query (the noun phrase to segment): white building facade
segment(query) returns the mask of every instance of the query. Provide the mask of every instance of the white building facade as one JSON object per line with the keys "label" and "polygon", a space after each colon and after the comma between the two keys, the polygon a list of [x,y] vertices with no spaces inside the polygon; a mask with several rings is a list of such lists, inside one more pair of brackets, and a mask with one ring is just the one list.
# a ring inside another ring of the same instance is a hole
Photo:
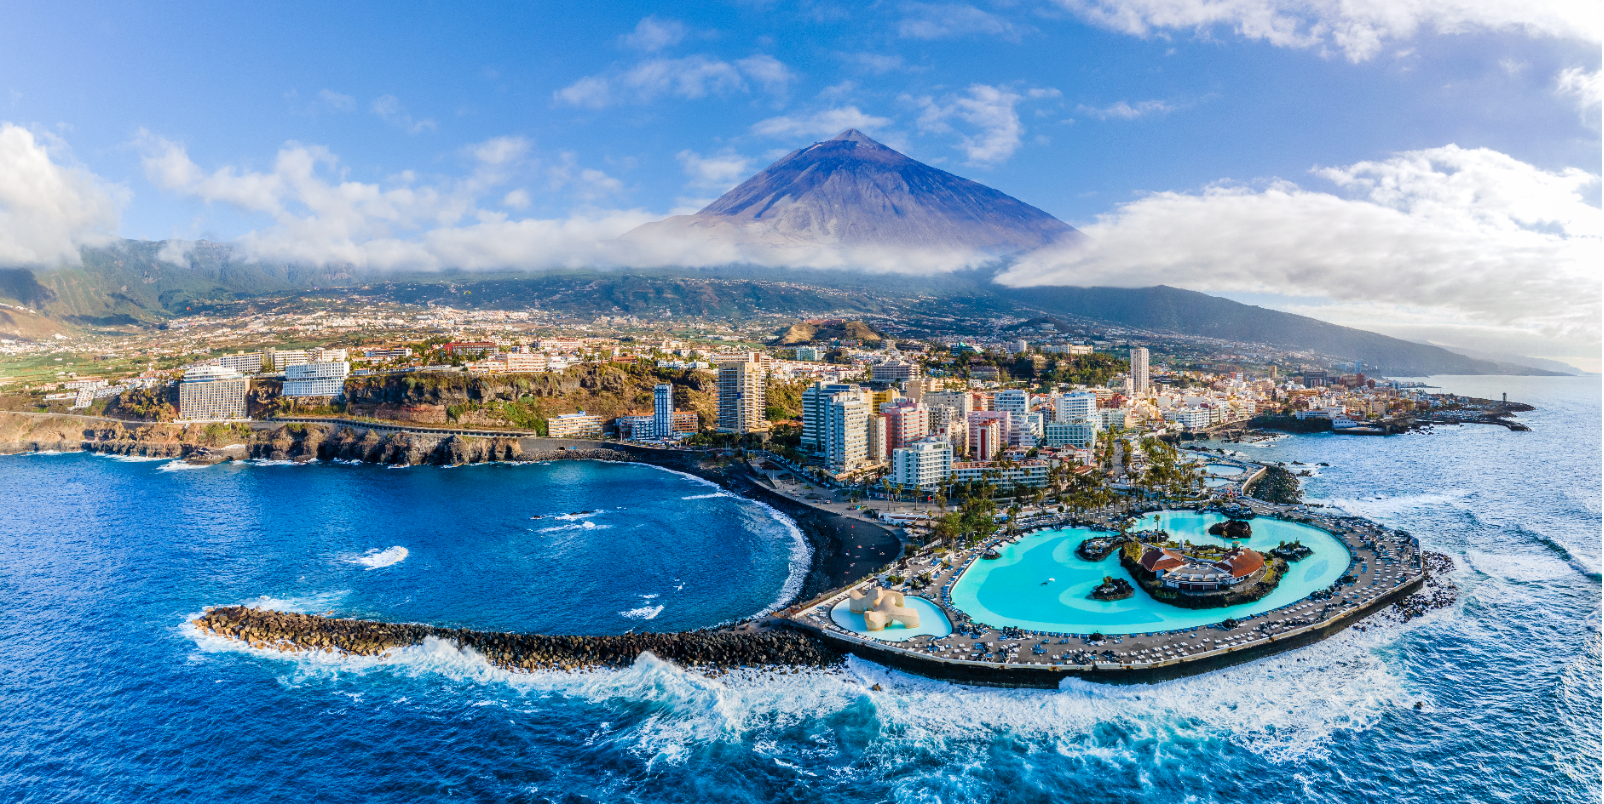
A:
{"label": "white building facade", "polygon": [[894,450],[892,458],[892,482],[907,488],[917,488],[924,491],[937,491],[952,476],[953,456],[951,444],[941,437],[929,437],[911,443],[904,447]]}

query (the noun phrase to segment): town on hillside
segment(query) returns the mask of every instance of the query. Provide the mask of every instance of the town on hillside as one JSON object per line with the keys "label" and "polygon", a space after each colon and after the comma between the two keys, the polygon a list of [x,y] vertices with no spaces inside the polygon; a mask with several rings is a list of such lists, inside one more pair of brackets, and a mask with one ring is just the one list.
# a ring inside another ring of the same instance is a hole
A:
{"label": "town on hillside", "polygon": [[905,499],[943,496],[959,485],[1025,490],[1064,485],[1062,472],[1093,467],[1121,476],[1140,473],[1151,455],[1142,444],[1250,435],[1265,429],[1381,435],[1437,422],[1488,421],[1519,429],[1507,416],[1525,406],[1431,393],[1420,384],[1367,377],[1363,365],[1148,333],[1070,330],[1052,322],[1010,318],[953,322],[844,320],[654,321],[625,316],[576,321],[544,312],[395,306],[180,318],[142,335],[64,343],[65,339],[0,343],[0,406],[12,410],[66,413],[139,421],[210,422],[328,418],[522,433],[556,438],[613,439],[654,446],[763,447],[818,483]]}

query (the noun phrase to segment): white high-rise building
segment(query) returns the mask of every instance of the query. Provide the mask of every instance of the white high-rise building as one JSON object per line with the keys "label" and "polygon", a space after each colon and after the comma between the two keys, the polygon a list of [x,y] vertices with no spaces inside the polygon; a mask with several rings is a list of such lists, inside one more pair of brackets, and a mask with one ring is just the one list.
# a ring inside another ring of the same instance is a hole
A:
{"label": "white high-rise building", "polygon": [[1045,443],[1049,446],[1057,447],[1068,446],[1080,448],[1088,448],[1093,446],[1099,428],[1096,419],[1082,419],[1074,421],[1050,423],[1046,425]]}
{"label": "white high-rise building", "polygon": [[1097,415],[1097,394],[1088,392],[1079,392],[1065,395],[1057,399],[1055,415],[1055,420],[1061,422],[1071,422]]}
{"label": "white high-rise building", "polygon": [[993,397],[992,410],[1002,412],[1007,412],[1018,418],[1029,412],[1032,400],[1031,395],[1028,391],[1013,389],[996,391]]}
{"label": "white high-rise building", "polygon": [[180,385],[179,413],[181,420],[195,421],[200,420],[241,419],[246,418],[246,397],[249,387],[250,380],[232,369],[214,365],[201,365],[186,371]]}
{"label": "white high-rise building", "polygon": [[760,432],[767,429],[766,414],[765,369],[758,353],[748,353],[743,360],[722,363],[719,370],[718,431],[726,433],[743,433]]}
{"label": "white high-rise building", "polygon": [[824,442],[825,462],[828,469],[836,474],[857,470],[867,462],[867,426],[870,415],[869,407],[860,394],[849,392],[844,392],[831,397],[826,405],[825,414]]}
{"label": "white high-rise building", "polygon": [[1149,387],[1149,354],[1148,349],[1141,347],[1133,347],[1130,351],[1130,375],[1132,382],[1132,388],[1135,393],[1141,394],[1146,393]]}
{"label": "white high-rise building", "polygon": [[871,366],[871,378],[877,382],[899,382],[919,379],[921,371],[920,364],[893,359]]}
{"label": "white high-rise building", "polygon": [[814,453],[822,453],[824,449],[825,418],[829,399],[836,394],[849,391],[863,394],[863,389],[853,384],[828,383],[820,381],[804,389],[802,397],[802,411],[803,429],[800,441],[802,450]]}
{"label": "white high-rise building", "polygon": [[865,460],[872,464],[882,464],[887,460],[888,452],[888,422],[885,416],[871,414],[866,420],[866,451]]}
{"label": "white high-rise building", "polygon": [[953,456],[951,444],[941,437],[928,437],[911,443],[893,451],[891,481],[906,488],[917,488],[924,491],[936,491],[947,482],[952,474]]}
{"label": "white high-rise building", "polygon": [[671,384],[661,383],[654,386],[653,431],[653,437],[663,441],[672,438],[673,426],[673,388]]}
{"label": "white high-rise building", "polygon": [[1034,447],[1038,445],[1043,435],[1046,422],[1046,414],[1039,412],[1031,412],[1014,420],[1014,428],[1010,433],[1009,439],[1012,446]]}
{"label": "white high-rise building", "polygon": [[233,370],[243,374],[255,374],[261,372],[263,365],[263,354],[259,352],[243,353],[229,355],[225,354],[219,358],[219,365]]}
{"label": "white high-rise building", "polygon": [[969,413],[975,410],[972,394],[967,391],[948,392],[942,391],[926,391],[921,397],[920,402],[933,411],[936,407],[945,406],[957,409],[959,421],[966,421]]}
{"label": "white high-rise building", "polygon": [[325,361],[291,365],[286,368],[282,393],[283,397],[334,397],[342,395],[345,381],[349,372],[349,364],[345,362],[329,362]]}

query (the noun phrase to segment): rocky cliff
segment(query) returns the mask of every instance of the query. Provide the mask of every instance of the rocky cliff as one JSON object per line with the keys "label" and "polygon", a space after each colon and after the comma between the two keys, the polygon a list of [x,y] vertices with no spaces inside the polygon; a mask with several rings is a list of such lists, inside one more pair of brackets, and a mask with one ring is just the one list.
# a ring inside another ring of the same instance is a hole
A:
{"label": "rocky cliff", "polygon": [[560,459],[634,460],[628,453],[606,449],[570,449],[526,450],[521,437],[478,437],[371,429],[348,423],[228,424],[124,423],[78,417],[0,412],[0,453],[57,452],[87,452],[162,459],[181,459],[201,464],[248,459],[296,461],[342,460],[389,465],[458,465],[499,461],[530,461]]}

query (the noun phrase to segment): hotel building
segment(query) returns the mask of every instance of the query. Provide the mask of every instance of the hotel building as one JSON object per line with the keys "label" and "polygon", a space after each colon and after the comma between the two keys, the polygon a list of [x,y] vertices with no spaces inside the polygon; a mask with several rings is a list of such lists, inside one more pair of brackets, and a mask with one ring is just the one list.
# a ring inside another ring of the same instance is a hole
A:
{"label": "hotel building", "polygon": [[246,418],[246,397],[250,381],[235,370],[213,365],[203,365],[187,370],[180,384],[179,412],[181,420],[196,421],[242,419]]}

